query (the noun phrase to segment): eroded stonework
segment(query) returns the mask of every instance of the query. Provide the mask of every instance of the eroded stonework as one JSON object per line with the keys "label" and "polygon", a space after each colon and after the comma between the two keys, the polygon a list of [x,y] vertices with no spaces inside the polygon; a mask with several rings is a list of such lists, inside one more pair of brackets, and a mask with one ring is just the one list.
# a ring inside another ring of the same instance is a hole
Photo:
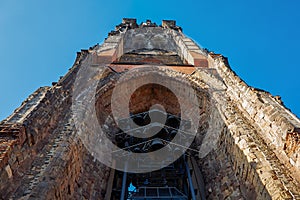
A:
{"label": "eroded stonework", "polygon": [[[142,73],[132,75],[128,81],[129,84],[136,84],[156,79],[145,75],[149,65],[154,66],[161,79],[169,80],[175,84],[181,80],[187,81],[196,92],[199,105],[199,123],[195,139],[189,148],[186,160],[191,172],[190,178],[195,195],[187,190],[180,191],[190,199],[300,199],[300,120],[284,106],[280,100],[269,93],[249,86],[232,71],[225,57],[203,49],[182,33],[182,29],[173,20],[164,20],[160,27],[150,21],[138,25],[135,19],[123,19],[122,23],[111,32],[102,45],[97,45],[79,53],[73,66],[66,75],[50,87],[42,87],[27,98],[15,112],[0,123],[0,199],[118,199],[121,195],[122,173],[99,162],[84,145],[78,134],[73,117],[72,101],[73,91],[78,72],[83,69],[91,70],[95,67],[103,72],[85,81],[86,85],[81,85],[79,93],[84,101],[89,81],[98,80],[95,95],[95,106],[98,122],[102,125],[111,141],[116,142],[120,130],[112,115],[112,94],[118,79],[130,70],[141,68]],[[152,105],[161,102],[167,113],[180,117],[180,107],[171,92],[159,86],[150,84],[137,91],[128,103],[131,112],[135,114],[148,111]],[[185,91],[187,86],[178,83],[178,91]],[[187,98],[184,103],[192,108],[191,100]],[[124,96],[128,92],[124,86]]]}

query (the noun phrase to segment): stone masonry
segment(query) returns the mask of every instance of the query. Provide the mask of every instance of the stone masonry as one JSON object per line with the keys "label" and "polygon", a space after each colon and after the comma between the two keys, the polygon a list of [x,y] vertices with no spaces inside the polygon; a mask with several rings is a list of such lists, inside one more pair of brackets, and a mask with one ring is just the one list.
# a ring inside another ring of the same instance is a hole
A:
{"label": "stone masonry", "polygon": [[[157,78],[167,80],[175,84],[183,80],[188,81],[197,94],[200,112],[198,131],[191,147],[194,151],[191,159],[192,173],[194,184],[204,188],[206,199],[300,199],[300,121],[283,103],[278,96],[273,96],[268,92],[248,86],[230,67],[226,58],[200,47],[192,40],[184,35],[181,28],[172,20],[164,20],[160,26],[149,20],[139,25],[135,19],[125,19],[108,35],[103,44],[94,46],[78,53],[74,64],[65,76],[48,87],[41,87],[32,94],[8,117],[0,123],[0,199],[109,199],[112,192],[113,175],[116,171],[96,160],[80,139],[72,115],[72,98],[76,77],[79,71],[100,68],[103,73],[94,77],[98,82],[95,105],[99,123],[106,124],[107,131],[113,141],[118,129],[111,112],[111,98],[117,80],[127,72],[138,67],[143,68],[139,74],[134,74],[128,78],[126,84],[141,84],[146,81],[152,81]],[[167,112],[177,115],[181,113],[178,103],[171,92],[155,85],[147,85],[131,97],[130,111],[134,113],[148,111],[152,104],[161,103]],[[147,65],[153,65],[159,77],[147,76]],[[80,94],[84,97],[90,79],[80,89]],[[185,91],[185,84],[178,84],[179,91]],[[190,98],[183,101],[192,108]],[[128,92],[124,86],[124,96]],[[116,100],[122,103],[123,98]]]}

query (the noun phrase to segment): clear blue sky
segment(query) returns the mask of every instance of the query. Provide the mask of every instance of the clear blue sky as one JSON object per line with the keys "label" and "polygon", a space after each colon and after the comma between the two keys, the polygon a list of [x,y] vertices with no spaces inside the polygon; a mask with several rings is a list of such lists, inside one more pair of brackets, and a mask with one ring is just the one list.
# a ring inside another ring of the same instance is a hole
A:
{"label": "clear blue sky", "polygon": [[162,19],[173,19],[177,20],[178,25],[182,26],[185,34],[192,38],[204,47],[228,57],[232,68],[249,85],[269,91],[274,95],[280,95],[286,106],[292,110],[296,115],[300,116],[300,63],[299,59],[300,49],[300,0],[265,0],[261,1],[255,0],[247,1],[235,0],[203,1],[199,0],[171,1],[156,0],[148,1],[136,0],[120,1],[103,1],[53,0],[49,1],[31,0],[24,1],[10,0],[0,0],[0,95],[0,120],[6,117],[16,108],[33,92],[39,87],[49,85],[67,72],[73,63],[77,52],[83,49],[87,49],[97,43],[102,43],[108,32],[121,22],[123,17],[130,17],[137,18],[139,23],[149,18],[160,25]]}

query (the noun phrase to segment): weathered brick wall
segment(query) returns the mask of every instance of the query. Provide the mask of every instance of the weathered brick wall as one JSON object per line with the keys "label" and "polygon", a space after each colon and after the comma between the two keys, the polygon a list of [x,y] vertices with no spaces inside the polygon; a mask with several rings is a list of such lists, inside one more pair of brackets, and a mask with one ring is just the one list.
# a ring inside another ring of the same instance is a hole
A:
{"label": "weathered brick wall", "polygon": [[[251,199],[248,193],[243,193],[240,186],[245,182],[238,180],[238,174],[236,175],[233,163],[229,156],[230,153],[237,153],[229,151],[231,144],[227,142],[232,138],[227,132],[227,128],[216,107],[212,105],[211,111],[211,115],[209,121],[208,126],[205,131],[204,138],[199,145],[200,147],[198,164],[201,169],[203,176],[205,185],[205,189],[206,195],[208,199],[222,199],[231,198],[235,199],[244,198]],[[200,136],[202,136],[199,134],[196,139]]]}
{"label": "weathered brick wall", "polygon": [[[0,133],[1,146],[0,159],[0,164],[1,168],[0,173],[1,178],[0,191],[1,196],[11,193],[18,187],[19,181],[24,175],[25,171],[29,169],[34,159],[47,142],[48,137],[57,126],[58,123],[63,116],[65,111],[69,109],[70,101],[70,91],[76,68],[85,55],[80,53],[78,55],[74,66],[64,78],[59,82],[63,83],[63,86],[53,83],[53,87],[44,87],[40,88],[26,99],[19,108],[15,110],[13,114],[1,122]],[[16,126],[20,130],[14,130]]]}
{"label": "weathered brick wall", "polygon": [[285,162],[290,162],[290,164],[299,169],[300,165],[300,154],[299,150],[287,155],[284,150],[284,146],[286,142],[287,133],[292,133],[296,129],[300,127],[300,121],[286,108],[282,104],[277,98],[266,92],[255,89],[250,87],[239,78],[230,68],[226,63],[228,62],[222,57],[218,57],[210,67],[216,68],[228,88],[227,93],[232,100],[243,113],[243,114],[250,122],[255,124],[256,128],[261,130],[258,131],[268,144],[272,147],[277,151],[275,153]]}
{"label": "weathered brick wall", "polygon": [[5,191],[10,192],[11,188],[10,187],[14,180],[16,178],[20,176],[19,172],[19,168],[22,168],[22,165],[30,161],[31,156],[35,154],[31,148],[31,143],[30,143],[32,139],[31,135],[27,134],[27,128],[24,122],[32,112],[36,111],[41,103],[42,100],[48,91],[50,89],[46,87],[39,89],[34,93],[10,116],[2,122],[0,133],[0,137],[3,142],[0,145],[5,150],[1,152],[1,156],[0,163],[1,169],[0,173],[2,178],[0,180],[1,184],[0,187],[0,191]]}
{"label": "weathered brick wall", "polygon": [[266,198],[270,196],[274,198],[286,199],[299,198],[299,184],[297,174],[299,169],[293,168],[292,164],[283,151],[286,135],[290,128],[293,130],[298,124],[298,119],[273,98],[269,93],[258,91],[248,86],[236,76],[220,57],[214,66],[210,66],[215,68],[221,77],[227,89],[224,93],[215,93],[214,99],[219,99],[217,105],[228,129],[227,134],[232,136],[232,147],[226,147],[231,161],[234,165],[234,169],[238,178],[246,183],[252,183],[258,198]]}
{"label": "weathered brick wall", "polygon": [[[81,62],[85,57],[87,51],[83,51],[77,58],[74,66],[65,77],[51,87],[42,88],[38,90],[25,101],[20,108],[15,111],[12,115],[2,122],[1,128],[0,139],[6,141],[1,143],[1,152],[0,161],[1,169],[0,174],[1,178],[0,197],[5,198],[13,197],[14,198],[29,197],[50,199],[57,198],[71,198],[77,196],[103,196],[106,186],[105,182],[108,176],[109,170],[101,164],[94,162],[90,155],[77,138],[74,125],[72,122],[71,110],[72,86],[76,76],[76,72]],[[101,177],[101,181],[94,181],[95,188],[91,189],[91,184],[86,184],[91,181],[93,177]]]}
{"label": "weathered brick wall", "polygon": [[[271,199],[275,198],[284,199],[289,199],[298,198],[299,190],[298,183],[293,177],[285,166],[281,164],[275,154],[258,134],[254,128],[241,113],[233,103],[222,107],[222,115],[224,116],[224,125],[220,133],[216,147],[210,151],[208,155],[199,160],[199,165],[202,170],[204,177],[207,196],[210,200],[218,198],[223,199],[227,197],[243,197],[247,199]],[[212,130],[219,130],[217,123],[209,125]],[[223,120],[219,116],[219,121]]]}

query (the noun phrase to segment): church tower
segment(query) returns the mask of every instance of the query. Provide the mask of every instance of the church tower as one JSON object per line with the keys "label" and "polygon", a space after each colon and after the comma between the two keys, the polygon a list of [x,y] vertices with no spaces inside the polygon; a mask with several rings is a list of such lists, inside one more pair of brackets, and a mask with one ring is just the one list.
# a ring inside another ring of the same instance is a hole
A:
{"label": "church tower", "polygon": [[227,199],[300,199],[300,120],[284,106],[280,99],[267,92],[248,86],[230,67],[226,58],[202,48],[183,34],[182,29],[172,20],[163,20],[161,26],[148,20],[140,24],[134,19],[124,18],[121,24],[109,33],[103,44],[94,46],[78,53],[74,64],[65,76],[50,86],[40,88],[32,94],[8,117],[0,123],[0,199],[96,199],[115,200],[170,199],[174,200]]}

